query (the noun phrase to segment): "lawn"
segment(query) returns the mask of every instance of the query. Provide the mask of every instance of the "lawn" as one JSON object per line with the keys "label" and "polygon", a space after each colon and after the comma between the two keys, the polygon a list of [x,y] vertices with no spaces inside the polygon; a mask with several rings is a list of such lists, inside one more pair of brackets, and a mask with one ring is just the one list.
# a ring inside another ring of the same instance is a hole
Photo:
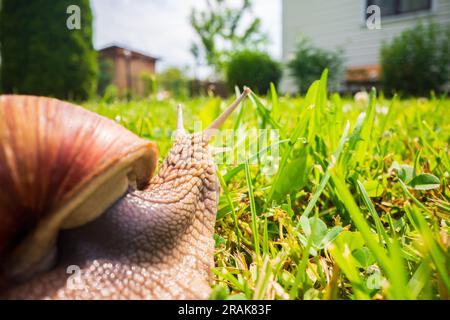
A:
{"label": "lawn", "polygon": [[[386,98],[373,92],[367,100],[357,101],[326,93],[326,75],[315,82],[304,97],[278,97],[274,89],[268,96],[249,98],[224,126],[235,132],[232,156],[218,165],[222,187],[216,226],[216,240],[213,299],[448,299],[450,287],[448,246],[450,203],[449,177],[450,169],[450,99],[436,97],[415,99]],[[173,98],[110,102],[98,101],[86,103],[85,107],[112,118],[139,135],[157,142],[163,158],[171,145],[171,138],[176,122],[176,106],[180,101],[185,107],[185,126],[189,131],[207,126],[229,102],[216,97],[203,97],[182,101]],[[255,148],[255,144],[265,131],[265,148]],[[221,140],[216,138],[215,147],[220,146]]]}

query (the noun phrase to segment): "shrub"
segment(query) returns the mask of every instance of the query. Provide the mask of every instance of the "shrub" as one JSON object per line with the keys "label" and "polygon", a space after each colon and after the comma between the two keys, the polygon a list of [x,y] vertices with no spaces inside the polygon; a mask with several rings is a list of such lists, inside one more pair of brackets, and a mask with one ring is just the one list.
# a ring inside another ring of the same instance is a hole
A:
{"label": "shrub", "polygon": [[304,93],[309,88],[313,81],[319,79],[324,69],[328,68],[329,87],[332,89],[337,89],[343,74],[343,56],[341,50],[331,51],[315,47],[314,47],[309,40],[303,39],[299,43],[292,59],[288,63],[288,67],[295,80],[300,93]]}
{"label": "shrub", "polygon": [[[21,93],[52,96],[64,99],[70,99],[83,100],[95,95],[97,80],[97,66],[96,53],[92,45],[92,15],[89,0],[42,0],[38,1],[18,0],[3,0],[0,15],[0,40],[2,52],[2,64],[1,75],[3,93]],[[66,24],[67,19],[73,15],[67,13],[67,8],[71,5],[77,5],[80,9],[81,29],[69,30]]]}
{"label": "shrub", "polygon": [[281,65],[275,61],[267,54],[262,52],[245,50],[234,54],[228,63],[226,72],[227,84],[232,90],[235,85],[241,87],[245,85],[249,87],[253,90],[259,93],[265,93],[268,91],[271,81],[276,87],[278,84],[282,74]]}
{"label": "shrub", "polygon": [[117,87],[113,84],[108,84],[105,88],[101,98],[101,101],[107,103],[111,103],[118,100],[119,98],[119,91]]}
{"label": "shrub", "polygon": [[147,71],[144,71],[140,73],[140,79],[143,86],[143,93],[144,97],[148,97],[156,93],[156,75]]}
{"label": "shrub", "polygon": [[383,89],[387,92],[398,91],[407,95],[425,95],[429,94],[431,90],[439,90],[444,84],[450,80],[450,30],[449,26],[440,26],[433,23],[426,25],[420,23],[415,27],[404,31],[398,36],[393,39],[391,43],[383,45],[381,51],[382,81]]}
{"label": "shrub", "polygon": [[156,78],[157,86],[159,90],[169,91],[174,97],[182,98],[188,96],[189,88],[189,82],[188,78],[185,74],[184,70],[180,69],[176,67],[169,67],[158,74]]}
{"label": "shrub", "polygon": [[98,65],[99,69],[98,78],[97,89],[100,96],[104,95],[106,90],[109,86],[113,84],[114,74],[114,61],[110,58],[105,58],[103,59],[99,59],[98,61]]}

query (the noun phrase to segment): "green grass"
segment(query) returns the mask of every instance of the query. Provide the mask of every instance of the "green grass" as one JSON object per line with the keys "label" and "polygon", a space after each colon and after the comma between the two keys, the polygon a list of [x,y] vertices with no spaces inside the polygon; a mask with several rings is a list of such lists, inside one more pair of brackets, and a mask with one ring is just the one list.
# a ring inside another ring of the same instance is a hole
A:
{"label": "green grass", "polygon": [[[448,246],[450,203],[449,179],[450,167],[450,100],[433,97],[429,99],[387,99],[372,92],[369,101],[361,103],[335,95],[326,96],[326,72],[321,79],[313,84],[304,98],[279,97],[273,87],[267,97],[251,96],[224,126],[230,129],[246,131],[253,128],[278,130],[278,140],[271,140],[272,146],[279,146],[279,163],[273,172],[267,172],[265,162],[266,150],[259,150],[231,164],[219,164],[219,176],[222,188],[216,225],[215,280],[212,298],[221,299],[448,299],[450,287]],[[171,135],[176,123],[176,104],[182,102],[185,107],[185,122],[188,130],[200,129],[193,123],[200,121],[205,128],[229,102],[210,97],[180,101],[173,99],[106,103],[90,101],[85,107],[114,119],[140,136],[157,141],[162,159],[171,145]],[[243,139],[245,150],[252,150],[251,141]]]}

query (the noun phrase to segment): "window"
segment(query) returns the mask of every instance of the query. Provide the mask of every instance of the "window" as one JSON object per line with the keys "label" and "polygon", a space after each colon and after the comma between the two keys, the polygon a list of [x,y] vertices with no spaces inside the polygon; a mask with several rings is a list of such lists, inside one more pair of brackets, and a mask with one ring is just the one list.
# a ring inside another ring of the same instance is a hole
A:
{"label": "window", "polygon": [[366,4],[367,4],[366,8],[371,5],[376,5],[380,7],[381,11],[381,17],[390,16],[400,15],[420,11],[427,10],[431,10],[432,0],[367,0]]}

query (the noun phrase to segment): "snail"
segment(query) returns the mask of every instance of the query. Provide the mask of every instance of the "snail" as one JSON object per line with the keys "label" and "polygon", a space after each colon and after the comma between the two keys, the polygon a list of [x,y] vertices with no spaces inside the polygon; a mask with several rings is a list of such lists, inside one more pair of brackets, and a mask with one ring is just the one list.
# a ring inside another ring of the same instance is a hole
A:
{"label": "snail", "polygon": [[209,297],[214,245],[213,234],[219,194],[219,184],[213,159],[208,144],[214,132],[249,93],[250,89],[244,88],[243,92],[205,131],[189,134],[183,128],[182,109],[179,105],[175,142],[154,176],[159,154],[155,143],[137,136],[115,122],[78,106],[52,98],[16,95],[0,95],[0,298],[13,299],[203,299]]}

